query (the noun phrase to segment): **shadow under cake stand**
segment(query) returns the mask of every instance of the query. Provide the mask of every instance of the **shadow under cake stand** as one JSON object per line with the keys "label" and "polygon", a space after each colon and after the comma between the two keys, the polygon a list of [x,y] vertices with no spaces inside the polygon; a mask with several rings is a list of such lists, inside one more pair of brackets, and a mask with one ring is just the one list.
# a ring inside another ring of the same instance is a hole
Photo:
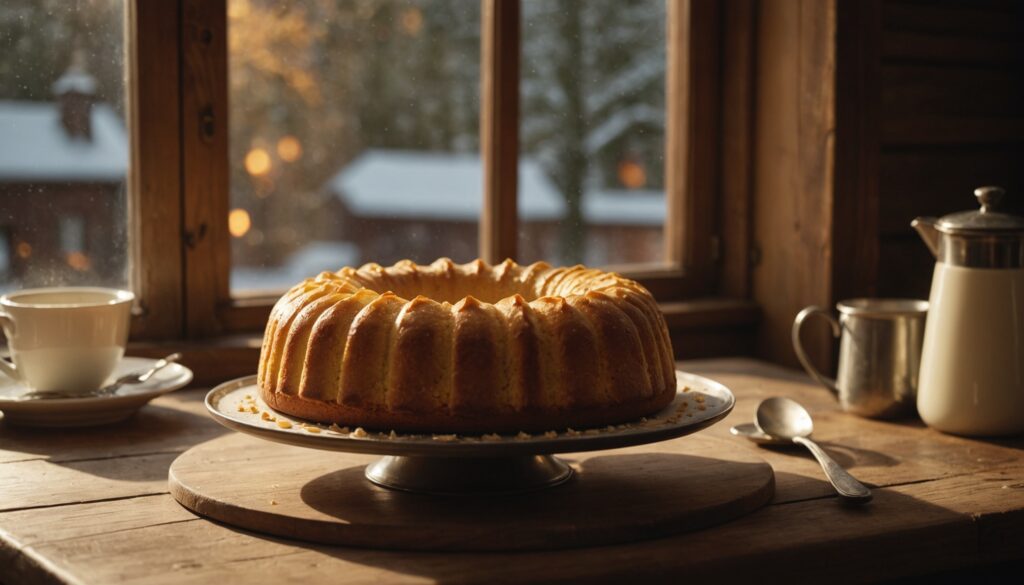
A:
{"label": "shadow under cake stand", "polygon": [[[275,412],[260,400],[254,375],[222,384],[207,394],[206,406],[218,422],[239,432],[191,448],[172,464],[169,475],[170,491],[180,503],[197,513],[241,527],[282,536],[332,544],[419,550],[512,550],[560,548],[630,541],[714,525],[764,506],[774,493],[772,468],[740,443],[700,436],[681,441],[668,441],[698,431],[723,419],[734,408],[734,395],[723,385],[699,376],[677,371],[677,394],[671,405],[647,419],[596,429],[560,429],[538,434],[467,436],[375,432],[319,425]],[[572,453],[563,460],[555,453]],[[311,449],[336,451],[328,455]]]}

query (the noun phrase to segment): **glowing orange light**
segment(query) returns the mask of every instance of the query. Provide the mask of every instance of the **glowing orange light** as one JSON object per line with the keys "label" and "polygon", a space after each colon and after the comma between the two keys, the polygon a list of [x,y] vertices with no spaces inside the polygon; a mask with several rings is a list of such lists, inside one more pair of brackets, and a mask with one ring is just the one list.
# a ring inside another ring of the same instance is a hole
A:
{"label": "glowing orange light", "polygon": [[646,185],[646,174],[642,165],[635,161],[626,159],[618,164],[618,177],[620,182],[629,189],[638,189]]}
{"label": "glowing orange light", "polygon": [[91,266],[91,262],[88,256],[79,251],[68,253],[66,260],[69,266],[78,271],[87,271]]}
{"label": "glowing orange light", "polygon": [[401,13],[401,25],[403,29],[408,36],[414,36],[418,34],[422,28],[423,24],[423,16],[421,11],[415,7],[410,7]]}
{"label": "glowing orange light", "polygon": [[232,19],[239,19],[244,18],[249,15],[251,8],[250,4],[248,0],[230,0],[228,3],[228,16]]}
{"label": "glowing orange light", "polygon": [[266,150],[262,148],[254,148],[247,153],[244,163],[246,169],[251,175],[258,176],[262,176],[268,173],[271,168],[271,160],[270,156]]}
{"label": "glowing orange light", "polygon": [[287,162],[294,162],[300,158],[303,153],[302,146],[299,140],[294,136],[289,135],[281,138],[277,144],[277,152],[281,159]]}
{"label": "glowing orange light", "polygon": [[234,237],[239,238],[245,235],[251,229],[251,219],[249,213],[244,209],[237,208],[230,211],[228,219],[229,232]]}
{"label": "glowing orange light", "polygon": [[32,247],[29,243],[25,242],[19,242],[16,247],[16,252],[18,256],[23,259],[29,258],[32,254]]}

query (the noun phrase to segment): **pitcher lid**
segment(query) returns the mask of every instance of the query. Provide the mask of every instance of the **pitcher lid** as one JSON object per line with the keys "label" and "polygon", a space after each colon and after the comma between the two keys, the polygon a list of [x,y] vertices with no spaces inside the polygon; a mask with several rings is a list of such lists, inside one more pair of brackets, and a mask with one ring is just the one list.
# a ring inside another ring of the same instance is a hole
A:
{"label": "pitcher lid", "polygon": [[1000,233],[1024,231],[1024,217],[1006,213],[999,211],[1001,201],[1005,194],[1005,190],[997,186],[982,186],[973,191],[981,206],[979,210],[962,211],[946,215],[939,219],[935,225],[937,229],[945,233],[953,234],[972,233],[976,234],[989,233]]}

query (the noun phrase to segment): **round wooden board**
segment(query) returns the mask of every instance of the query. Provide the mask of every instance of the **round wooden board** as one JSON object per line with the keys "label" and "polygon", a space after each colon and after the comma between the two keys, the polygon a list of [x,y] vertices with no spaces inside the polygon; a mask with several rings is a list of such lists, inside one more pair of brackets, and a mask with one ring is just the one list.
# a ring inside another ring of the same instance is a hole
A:
{"label": "round wooden board", "polygon": [[729,441],[696,435],[670,441],[617,450],[571,454],[559,457],[573,466],[576,477],[560,486],[526,494],[494,496],[437,496],[399,492],[376,486],[364,478],[364,468],[377,456],[328,452],[278,444],[234,433],[193,447],[175,460],[169,471],[170,492],[181,504],[200,515],[253,531],[313,542],[385,549],[454,551],[555,549],[636,541],[716,525],[753,511],[767,503],[775,490],[772,467],[745,448]]}

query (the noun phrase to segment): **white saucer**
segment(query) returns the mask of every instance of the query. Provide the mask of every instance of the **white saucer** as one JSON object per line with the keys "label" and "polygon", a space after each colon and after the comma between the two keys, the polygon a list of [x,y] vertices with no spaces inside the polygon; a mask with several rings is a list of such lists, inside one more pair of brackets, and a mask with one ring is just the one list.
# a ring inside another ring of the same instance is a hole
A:
{"label": "white saucer", "polygon": [[[31,387],[0,374],[0,408],[5,423],[37,427],[72,427],[108,424],[126,419],[151,400],[161,395],[178,389],[188,384],[193,378],[193,372],[187,367],[174,363],[157,372],[151,379],[144,383],[120,386],[113,395],[98,397],[39,399],[27,400],[21,397],[30,392]],[[145,371],[158,360],[135,357],[125,357],[118,364],[107,383],[129,373]]]}

